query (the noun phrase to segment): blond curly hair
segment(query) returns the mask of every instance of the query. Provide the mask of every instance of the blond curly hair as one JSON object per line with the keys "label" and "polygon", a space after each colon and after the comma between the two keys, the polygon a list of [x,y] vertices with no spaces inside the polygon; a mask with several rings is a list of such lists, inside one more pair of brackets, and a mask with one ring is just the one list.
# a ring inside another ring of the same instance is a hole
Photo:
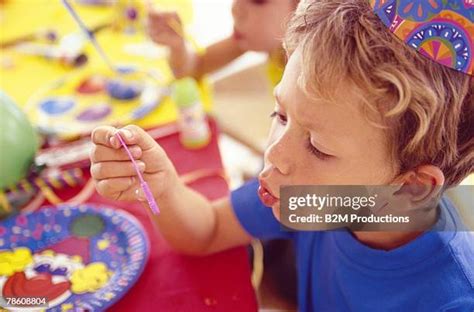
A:
{"label": "blond curly hair", "polygon": [[343,80],[350,83],[361,96],[362,107],[369,121],[378,120],[377,124],[387,130],[393,157],[400,173],[424,164],[431,164],[440,168],[445,176],[445,185],[449,187],[459,184],[465,177],[474,172],[474,82],[472,77],[440,65],[423,56],[394,36],[373,12],[368,0],[302,0],[288,26],[285,42],[286,53],[291,54],[296,48],[301,49],[304,67],[298,83],[308,95],[326,99],[335,96],[337,82]]}

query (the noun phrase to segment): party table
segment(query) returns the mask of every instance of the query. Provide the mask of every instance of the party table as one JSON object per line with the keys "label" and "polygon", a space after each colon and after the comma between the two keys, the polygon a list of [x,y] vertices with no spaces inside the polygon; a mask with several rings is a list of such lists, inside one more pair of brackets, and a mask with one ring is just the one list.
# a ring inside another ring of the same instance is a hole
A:
{"label": "party table", "polygon": [[[145,227],[150,239],[151,252],[148,264],[139,281],[126,296],[113,307],[112,311],[256,311],[256,301],[250,281],[250,273],[247,254],[245,248],[237,248],[214,255],[205,257],[194,257],[180,256],[169,248],[161,236],[157,234],[149,220],[147,213],[140,204],[119,203],[108,201],[96,193],[87,201],[113,205],[129,212],[136,216]],[[178,141],[176,134],[165,138],[159,141],[171,158],[180,174],[199,169],[220,170],[222,166],[216,139],[217,128],[212,122],[213,136],[211,143],[204,149],[197,151],[191,151],[183,149]],[[218,176],[211,176],[194,182],[191,186],[211,200],[219,198],[228,194],[228,187],[225,180]]]}
{"label": "party table", "polygon": [[[158,229],[152,224],[145,208],[138,202],[120,202],[107,199],[98,194],[94,189],[91,190],[79,204],[110,207],[124,210],[134,216],[144,228],[149,239],[149,258],[144,270],[135,285],[117,302],[109,309],[113,311],[250,311],[257,311],[256,299],[250,280],[250,269],[248,256],[245,248],[241,247],[207,256],[198,257],[181,255],[171,249],[161,236]],[[158,139],[159,144],[164,148],[176,167],[179,174],[183,178],[197,172],[208,172],[194,179],[188,180],[187,184],[211,200],[220,198],[228,194],[228,186],[224,175],[217,143],[218,132],[215,122],[211,120],[210,124],[213,136],[209,145],[202,149],[193,151],[184,149],[179,142],[177,133],[173,132]],[[71,186],[56,193],[66,202],[79,192],[88,193]],[[82,168],[89,187],[93,183],[88,172],[88,165]],[[33,209],[40,211],[50,204],[46,199],[40,207]],[[172,124],[164,127],[172,127]]]}

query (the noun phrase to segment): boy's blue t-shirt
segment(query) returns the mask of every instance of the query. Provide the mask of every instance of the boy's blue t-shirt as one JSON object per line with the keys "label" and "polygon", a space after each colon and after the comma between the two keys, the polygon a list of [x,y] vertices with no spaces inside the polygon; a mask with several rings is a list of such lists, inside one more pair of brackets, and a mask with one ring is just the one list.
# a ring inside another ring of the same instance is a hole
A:
{"label": "boy's blue t-shirt", "polygon": [[[281,229],[270,208],[263,206],[257,195],[258,182],[254,181],[231,193],[231,200],[235,214],[246,231],[255,238],[291,238],[295,244],[298,278],[298,295],[299,311],[427,311],[474,312],[474,233],[465,231],[432,231],[426,232],[406,245],[391,251],[376,250],[362,244],[348,231],[288,232]],[[450,202],[443,199],[441,205],[443,227],[452,229],[456,226],[457,220],[454,208]]]}

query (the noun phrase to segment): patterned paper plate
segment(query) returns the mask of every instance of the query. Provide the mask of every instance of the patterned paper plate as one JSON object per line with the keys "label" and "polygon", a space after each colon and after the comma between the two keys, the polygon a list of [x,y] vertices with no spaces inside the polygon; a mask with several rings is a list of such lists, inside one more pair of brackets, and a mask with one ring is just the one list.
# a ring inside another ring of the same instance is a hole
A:
{"label": "patterned paper plate", "polygon": [[102,206],[81,205],[51,207],[30,213],[16,215],[0,223],[0,297],[28,297],[47,298],[48,304],[46,311],[74,311],[85,310],[92,311],[103,310],[110,306],[123,296],[137,280],[143,270],[148,258],[149,244],[145,231],[136,219],[128,213]]}
{"label": "patterned paper plate", "polygon": [[72,137],[89,133],[96,127],[100,125],[123,125],[145,117],[162,103],[169,90],[160,81],[159,74],[154,72],[134,70],[129,73],[118,75],[107,70],[100,70],[85,69],[74,72],[46,85],[35,92],[28,101],[25,110],[33,124],[44,134],[54,135],[64,138]]}

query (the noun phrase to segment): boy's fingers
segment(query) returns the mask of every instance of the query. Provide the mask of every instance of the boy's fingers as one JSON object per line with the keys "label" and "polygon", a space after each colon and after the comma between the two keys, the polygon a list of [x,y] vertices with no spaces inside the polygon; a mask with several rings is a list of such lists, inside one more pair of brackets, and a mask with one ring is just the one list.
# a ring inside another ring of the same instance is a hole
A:
{"label": "boy's fingers", "polygon": [[[136,172],[135,169],[130,161],[125,161],[121,162],[117,161],[110,161],[108,162],[100,162],[92,164],[90,169],[91,175],[94,179],[98,180],[114,178],[125,177],[129,177],[136,176]],[[141,172],[145,172],[145,163],[137,159],[137,164]]]}
{"label": "boy's fingers", "polygon": [[165,11],[154,8],[148,11],[148,15],[150,19],[158,21],[162,21],[167,22],[170,20],[176,20],[177,22],[181,22],[181,21],[177,12],[173,11]]}
{"label": "boy's fingers", "polygon": [[153,25],[149,26],[148,31],[149,35],[153,37],[159,38],[165,36],[165,35],[169,37],[174,39],[179,38],[181,38],[180,31],[177,31],[175,26],[174,28],[169,25],[163,25],[159,24],[161,25]]}
{"label": "boy's fingers", "polygon": [[119,132],[121,136],[127,145],[137,145],[144,151],[157,147],[159,145],[155,141],[146,131],[139,127],[135,125],[129,125],[120,129]]}
{"label": "boy's fingers", "polygon": [[176,34],[174,33],[163,33],[155,35],[153,34],[149,36],[155,41],[155,43],[167,46],[171,48],[178,44],[182,41],[180,37],[176,36]]}
{"label": "boy's fingers", "polygon": [[173,40],[174,41],[178,40],[177,39],[177,37],[176,33],[171,30],[157,31],[154,30],[149,33],[150,38],[151,36],[152,38],[163,42],[166,43]]}
{"label": "boy's fingers", "polygon": [[175,32],[172,28],[167,25],[159,25],[155,26],[153,25],[149,27],[149,33],[154,35],[158,35],[167,33],[174,34]]}
{"label": "boy's fingers", "polygon": [[105,146],[117,148],[116,146],[111,145],[110,138],[116,133],[117,129],[113,127],[109,126],[101,126],[94,129],[91,135],[91,139],[93,143],[103,145]]}
{"label": "boy's fingers", "polygon": [[[125,161],[129,160],[129,157],[125,150],[126,149],[114,149],[101,145],[94,145],[90,153],[90,158],[93,163],[97,162],[118,161]],[[134,159],[139,159],[142,155],[141,149],[137,145],[133,145],[128,147]]]}
{"label": "boy's fingers", "polygon": [[150,20],[148,23],[148,27],[151,29],[164,29],[169,28],[169,27],[165,21],[159,20]]}
{"label": "boy's fingers", "polygon": [[135,184],[136,180],[134,177],[123,177],[119,178],[112,178],[108,179],[100,180],[96,182],[96,188],[99,194],[109,197],[113,197],[117,199],[121,192],[128,190],[131,186]]}

